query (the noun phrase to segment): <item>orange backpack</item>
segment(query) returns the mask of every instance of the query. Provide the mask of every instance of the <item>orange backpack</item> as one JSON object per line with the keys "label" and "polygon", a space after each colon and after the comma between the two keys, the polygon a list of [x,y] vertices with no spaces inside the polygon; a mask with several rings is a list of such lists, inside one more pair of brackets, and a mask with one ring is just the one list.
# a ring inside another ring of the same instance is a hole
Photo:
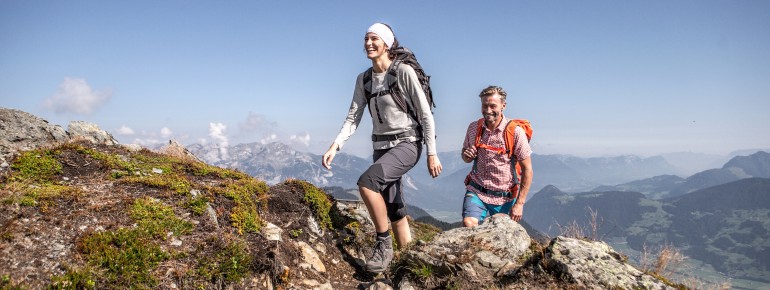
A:
{"label": "orange backpack", "polygon": [[[505,154],[510,158],[513,182],[513,185],[510,189],[511,196],[517,197],[520,183],[520,178],[522,171],[514,156],[515,148],[514,149],[515,144],[514,140],[516,127],[521,127],[524,131],[528,141],[532,139],[533,130],[529,121],[525,119],[512,119],[505,125],[504,137],[505,147],[503,148],[494,147],[481,143],[481,138],[483,133],[484,119],[482,118],[477,123],[477,132],[474,143],[476,147],[496,152],[499,154]],[[471,181],[470,172],[465,179],[465,184],[468,185]],[[475,158],[473,162],[472,172],[476,171],[477,168],[476,164],[477,160]]]}

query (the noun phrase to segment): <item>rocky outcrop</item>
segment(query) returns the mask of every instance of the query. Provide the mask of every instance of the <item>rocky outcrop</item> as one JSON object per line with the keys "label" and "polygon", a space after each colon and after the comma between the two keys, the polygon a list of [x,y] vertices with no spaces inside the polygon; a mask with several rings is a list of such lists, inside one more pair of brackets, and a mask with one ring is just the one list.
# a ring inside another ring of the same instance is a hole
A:
{"label": "rocky outcrop", "polygon": [[45,120],[31,114],[17,110],[4,108],[0,108],[0,162],[3,168],[8,167],[8,163],[15,153],[24,150],[30,150],[45,146],[53,146],[67,141],[69,137],[64,129],[59,126],[50,124]]}
{"label": "rocky outcrop", "polygon": [[169,140],[169,144],[157,150],[161,153],[188,160],[200,162],[204,162],[196,156],[181,144],[174,140]]}
{"label": "rocky outcrop", "polygon": [[0,108],[0,169],[5,168],[9,166],[8,162],[17,152],[22,151],[54,146],[71,141],[84,141],[96,144],[113,145],[118,145],[119,143],[112,135],[101,129],[95,124],[82,121],[74,121],[69,124],[66,132],[61,126],[49,124],[48,121],[23,111],[5,108]]}
{"label": "rocky outcrop", "polygon": [[525,229],[505,215],[497,215],[490,218],[481,225],[473,228],[458,228],[440,233],[429,243],[417,247],[407,253],[408,263],[412,265],[425,265],[435,270],[438,275],[455,275],[459,274],[474,279],[481,279],[487,277],[499,277],[521,265],[519,258],[530,248],[531,240]]}
{"label": "rocky outcrop", "polygon": [[603,242],[597,241],[588,241],[560,236],[553,239],[548,249],[549,259],[553,264],[553,269],[556,273],[581,286],[590,289],[674,289],[652,276],[644,273],[627,263],[625,257]]}
{"label": "rocky outcrop", "polygon": [[112,135],[101,129],[95,124],[83,121],[72,121],[68,126],[67,132],[71,140],[76,141],[85,141],[96,144],[113,145],[119,145],[118,141],[114,139]]}

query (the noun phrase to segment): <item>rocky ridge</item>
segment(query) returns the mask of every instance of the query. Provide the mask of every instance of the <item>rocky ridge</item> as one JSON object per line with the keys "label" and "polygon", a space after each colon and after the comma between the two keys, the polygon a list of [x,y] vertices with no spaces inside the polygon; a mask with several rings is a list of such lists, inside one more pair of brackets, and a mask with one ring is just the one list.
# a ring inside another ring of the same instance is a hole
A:
{"label": "rocky ridge", "polygon": [[[474,229],[458,228],[442,232],[433,226],[415,222],[412,229],[416,242],[399,251],[390,269],[383,275],[374,276],[362,270],[363,259],[371,247],[373,227],[362,204],[338,202],[310,183],[299,180],[288,180],[269,186],[240,172],[205,165],[174,141],[159,152],[119,144],[108,134],[92,124],[76,122],[64,130],[32,115],[19,111],[0,108],[0,155],[4,164],[0,176],[0,273],[0,287],[88,289],[92,288],[223,289],[473,289],[674,289],[670,285],[629,265],[624,257],[602,242],[562,237],[553,238],[547,246],[533,241],[522,227],[506,216],[496,216]],[[61,165],[60,170],[50,171],[29,167],[40,160]]]}

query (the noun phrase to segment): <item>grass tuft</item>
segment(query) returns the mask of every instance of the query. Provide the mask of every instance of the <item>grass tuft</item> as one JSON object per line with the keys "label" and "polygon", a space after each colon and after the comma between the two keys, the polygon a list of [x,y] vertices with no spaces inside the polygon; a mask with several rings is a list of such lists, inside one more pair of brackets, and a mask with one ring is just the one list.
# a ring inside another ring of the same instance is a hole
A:
{"label": "grass tuft", "polygon": [[153,288],[158,284],[155,278],[150,272],[161,262],[167,259],[168,255],[140,229],[123,229],[115,231],[95,233],[84,238],[78,245],[79,250],[85,255],[89,264],[101,269],[106,272],[101,277],[105,280],[100,282],[109,285],[121,285],[140,288]]}
{"label": "grass tuft", "polygon": [[22,152],[10,167],[16,171],[13,179],[21,180],[25,180],[44,183],[52,181],[56,174],[62,174],[62,165],[56,157],[62,153],[57,150],[50,150],[39,149],[35,150]]}
{"label": "grass tuft", "polygon": [[321,227],[327,229],[332,229],[332,222],[330,214],[332,204],[325,192],[306,181],[294,179],[286,181],[288,185],[300,187],[304,193],[303,199],[306,204],[310,205]]}
{"label": "grass tuft", "polygon": [[165,238],[167,232],[172,232],[177,236],[190,233],[193,228],[192,224],[177,217],[175,215],[172,207],[165,205],[161,202],[150,197],[135,199],[131,212],[131,217],[138,223],[139,227],[155,238]]}

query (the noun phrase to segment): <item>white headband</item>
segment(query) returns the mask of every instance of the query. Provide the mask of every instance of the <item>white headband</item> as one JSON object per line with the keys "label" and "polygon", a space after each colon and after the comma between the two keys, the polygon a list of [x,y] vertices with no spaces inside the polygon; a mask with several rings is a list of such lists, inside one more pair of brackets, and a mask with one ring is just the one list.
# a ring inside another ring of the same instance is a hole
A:
{"label": "white headband", "polygon": [[390,49],[393,44],[394,40],[394,35],[392,31],[385,25],[381,23],[375,23],[368,28],[367,33],[374,33],[376,34],[384,41],[388,48]]}

